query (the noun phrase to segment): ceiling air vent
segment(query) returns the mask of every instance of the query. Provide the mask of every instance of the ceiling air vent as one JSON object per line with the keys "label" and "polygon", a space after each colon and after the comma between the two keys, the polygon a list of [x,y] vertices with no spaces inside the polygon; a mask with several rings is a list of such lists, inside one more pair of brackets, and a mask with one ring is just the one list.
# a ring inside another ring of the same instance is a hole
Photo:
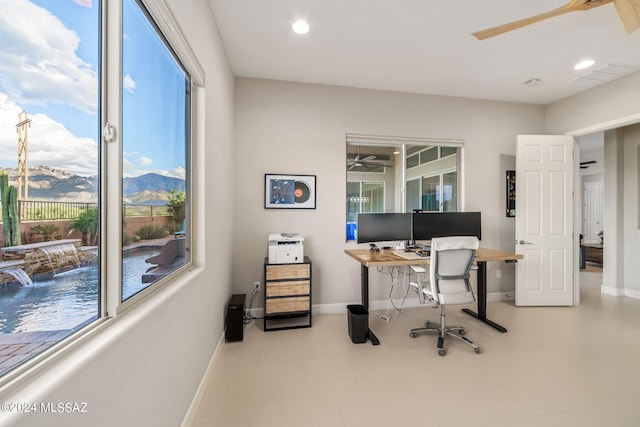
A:
{"label": "ceiling air vent", "polygon": [[638,67],[625,65],[611,64],[606,64],[579,76],[569,81],[569,83],[574,83],[590,85],[598,84],[610,80],[617,78],[630,73],[638,69]]}

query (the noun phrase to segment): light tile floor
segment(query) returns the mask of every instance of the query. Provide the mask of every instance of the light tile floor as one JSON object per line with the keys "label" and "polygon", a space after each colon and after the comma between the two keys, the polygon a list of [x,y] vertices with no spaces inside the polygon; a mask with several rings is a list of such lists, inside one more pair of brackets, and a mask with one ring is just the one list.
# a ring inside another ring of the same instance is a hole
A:
{"label": "light tile floor", "polygon": [[482,347],[479,355],[463,343],[448,341],[446,357],[437,356],[435,336],[426,335],[411,339],[408,332],[426,319],[438,320],[439,310],[427,307],[406,309],[388,323],[379,319],[379,313],[371,312],[370,325],[381,341],[381,345],[352,344],[347,334],[347,315],[317,315],[312,328],[264,333],[256,324],[248,325],[243,342],[225,344],[192,426],[311,426],[332,427],[378,426],[385,427],[418,426],[640,426],[640,301],[623,297],[612,297],[599,294],[601,274],[584,272],[581,276],[582,304],[577,307],[515,307],[512,302],[488,303],[489,317],[508,328],[508,333],[502,334],[462,313],[457,307],[447,311],[449,323],[466,325],[468,336]]}

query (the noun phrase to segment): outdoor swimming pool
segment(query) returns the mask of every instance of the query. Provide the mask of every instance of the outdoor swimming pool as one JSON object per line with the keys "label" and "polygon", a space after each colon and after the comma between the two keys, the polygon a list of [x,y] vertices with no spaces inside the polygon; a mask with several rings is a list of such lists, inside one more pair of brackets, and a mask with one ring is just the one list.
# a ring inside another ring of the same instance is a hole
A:
{"label": "outdoor swimming pool", "polygon": [[[31,285],[11,285],[0,287],[0,334],[21,332],[48,331],[72,329],[87,321],[98,318],[98,269],[94,265],[81,267],[65,272],[56,274],[50,280],[36,281]],[[125,299],[149,285],[142,283],[141,276],[152,265],[145,262],[146,259],[157,254],[160,249],[148,249],[123,258],[123,295]]]}

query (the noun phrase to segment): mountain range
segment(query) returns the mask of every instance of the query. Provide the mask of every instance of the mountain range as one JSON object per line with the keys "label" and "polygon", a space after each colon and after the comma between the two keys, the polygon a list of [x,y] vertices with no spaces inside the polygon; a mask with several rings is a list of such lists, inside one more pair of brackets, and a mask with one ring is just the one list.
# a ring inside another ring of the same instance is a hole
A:
{"label": "mountain range", "polygon": [[[42,165],[29,167],[29,200],[36,201],[55,201],[97,203],[97,176],[79,176],[64,170]],[[155,205],[164,205],[167,201],[166,195],[170,190],[185,191],[185,180],[173,177],[169,177],[154,173],[149,173],[135,177],[124,178],[122,183],[123,193],[123,203],[128,204]],[[9,185],[17,186],[17,169],[7,168],[0,168],[0,171],[6,171],[9,177]]]}

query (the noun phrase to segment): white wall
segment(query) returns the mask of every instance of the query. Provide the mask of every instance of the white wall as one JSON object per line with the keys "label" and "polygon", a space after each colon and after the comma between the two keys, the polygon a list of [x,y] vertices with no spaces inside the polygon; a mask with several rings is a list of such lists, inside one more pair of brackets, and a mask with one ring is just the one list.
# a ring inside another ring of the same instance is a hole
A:
{"label": "white wall", "polygon": [[[543,106],[411,94],[245,78],[237,78],[235,104],[235,197],[233,209],[235,214],[233,257],[233,292],[250,293],[253,281],[262,280],[263,261],[267,251],[268,232],[296,232],[305,234],[305,253],[313,260],[313,305],[323,305],[322,309],[344,312],[346,303],[360,301],[360,266],[344,254],[346,206],[345,137],[347,133],[408,137],[461,139],[465,141],[463,173],[465,209],[483,211],[483,245],[501,250],[514,250],[514,218],[506,218],[504,197],[505,173],[502,156],[515,157],[515,138],[518,133],[541,133],[543,129]],[[264,173],[308,174],[317,175],[317,210],[305,211],[264,209]],[[489,292],[514,291],[514,267],[495,263],[489,273]],[[380,275],[372,273],[371,300],[388,301],[389,285],[379,283]],[[504,272],[499,281],[494,270],[499,268]],[[262,300],[253,304],[262,308]]]}
{"label": "white wall", "polygon": [[0,426],[132,426],[176,427],[180,424],[190,404],[223,331],[224,308],[231,291],[230,252],[225,249],[231,247],[233,214],[229,208],[233,203],[232,173],[233,103],[233,78],[207,1],[191,1],[187,9],[181,0],[166,0],[206,73],[205,97],[202,101],[205,111],[205,123],[199,126],[202,140],[196,150],[197,179],[194,190],[197,194],[194,254],[196,268],[176,283],[152,297],[151,301],[110,322],[43,372],[35,375],[19,389],[13,389],[0,395],[0,402],[87,402],[87,414],[0,414]]}
{"label": "white wall", "polygon": [[623,215],[624,239],[623,246],[624,270],[623,283],[624,295],[640,299],[640,274],[638,274],[638,262],[640,258],[640,234],[639,199],[640,184],[639,180],[640,166],[640,124],[624,128],[624,141],[623,145],[624,155],[623,189],[624,199]]}
{"label": "white wall", "polygon": [[[587,129],[593,127],[597,130],[606,130],[600,127],[627,118],[633,118],[637,121],[640,114],[640,106],[637,95],[640,85],[640,72],[635,73],[624,77],[546,106],[545,111],[545,133],[550,134],[562,134],[577,130]],[[611,125],[605,127],[611,130]]]}

